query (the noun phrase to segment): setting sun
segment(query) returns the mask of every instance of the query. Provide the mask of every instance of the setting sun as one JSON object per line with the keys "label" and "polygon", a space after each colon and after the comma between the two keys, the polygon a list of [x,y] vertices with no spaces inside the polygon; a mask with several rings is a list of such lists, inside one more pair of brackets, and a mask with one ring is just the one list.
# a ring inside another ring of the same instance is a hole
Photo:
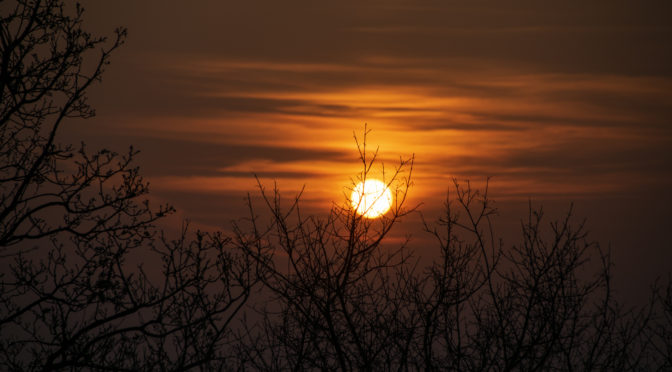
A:
{"label": "setting sun", "polygon": [[391,192],[385,183],[379,180],[371,179],[359,183],[353,190],[351,197],[351,203],[355,211],[359,214],[367,218],[376,218],[381,216],[387,212],[391,207],[393,200]]}

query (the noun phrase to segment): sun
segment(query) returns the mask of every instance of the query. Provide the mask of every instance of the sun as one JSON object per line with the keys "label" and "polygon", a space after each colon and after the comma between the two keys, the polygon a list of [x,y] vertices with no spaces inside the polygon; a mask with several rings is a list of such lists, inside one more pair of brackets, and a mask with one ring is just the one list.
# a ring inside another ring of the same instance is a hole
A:
{"label": "sun", "polygon": [[376,179],[370,179],[358,184],[353,190],[351,196],[351,203],[354,210],[360,215],[366,218],[376,218],[381,216],[387,212],[391,207],[393,202],[392,194],[385,183]]}

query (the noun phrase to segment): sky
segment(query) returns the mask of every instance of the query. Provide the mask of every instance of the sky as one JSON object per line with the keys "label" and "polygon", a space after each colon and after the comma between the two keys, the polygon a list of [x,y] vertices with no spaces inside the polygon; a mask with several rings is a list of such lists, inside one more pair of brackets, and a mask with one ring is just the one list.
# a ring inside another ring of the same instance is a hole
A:
{"label": "sky", "polygon": [[[591,237],[612,250],[616,268],[616,282],[624,293],[638,293],[657,277],[672,273],[671,210],[672,158],[672,4],[668,1],[351,1],[129,1],[86,1],[86,27],[95,33],[109,35],[116,26],[128,27],[128,41],[113,57],[101,83],[89,92],[98,115],[92,120],[72,122],[65,137],[120,150],[132,144],[142,151],[138,161],[156,200],[172,202],[180,216],[199,226],[226,229],[231,220],[245,216],[244,195],[255,192],[254,173],[270,188],[274,181],[289,198],[305,185],[303,204],[317,215],[339,201],[360,167],[353,132],[361,138],[365,123],[370,130],[368,148],[380,147],[379,157],[389,171],[401,158],[415,157],[409,202],[430,218],[437,216],[453,177],[480,185],[490,176],[490,192],[500,210],[499,229],[508,244],[518,243],[519,220],[524,217],[529,202],[543,206],[550,217],[559,217],[573,202],[578,220],[586,218]],[[395,233],[419,235],[417,214],[407,217]]]}

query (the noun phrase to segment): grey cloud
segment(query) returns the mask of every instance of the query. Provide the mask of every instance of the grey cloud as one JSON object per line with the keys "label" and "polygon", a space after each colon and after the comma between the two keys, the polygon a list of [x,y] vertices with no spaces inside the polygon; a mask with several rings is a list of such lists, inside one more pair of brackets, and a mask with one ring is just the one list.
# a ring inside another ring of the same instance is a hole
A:
{"label": "grey cloud", "polygon": [[[636,121],[643,126],[669,127],[672,122],[672,100],[668,93],[663,94],[651,92],[616,91],[612,90],[611,91],[562,90],[549,93],[549,99],[574,103],[593,107],[609,114]],[[618,125],[618,121],[614,121],[614,125]]]}
{"label": "grey cloud", "polygon": [[[605,175],[626,174],[633,179],[642,176],[653,176],[659,178],[659,182],[672,182],[672,157],[670,151],[672,140],[666,139],[655,141],[616,140],[583,138],[540,147],[510,149],[504,154],[493,156],[486,154],[476,154],[468,156],[445,157],[446,169],[456,169],[463,173],[497,176],[498,175],[515,175],[531,179],[558,180],[565,180],[569,177],[582,177],[586,180]],[[623,180],[628,183],[635,180]]]}
{"label": "grey cloud", "polygon": [[[273,1],[203,1],[196,4],[185,4],[174,1],[127,1],[112,5],[89,4],[93,24],[107,32],[119,24],[128,25],[131,35],[127,48],[150,55],[187,55],[221,59],[256,60],[284,62],[351,63],[364,56],[409,57],[431,59],[464,58],[484,61],[493,65],[512,65],[535,71],[566,72],[586,72],[598,74],[659,75],[671,76],[672,50],[669,42],[672,32],[669,20],[672,4],[668,1],[625,2],[599,1],[589,2],[577,0],[549,2],[527,1],[504,2],[498,1],[415,1],[411,7],[384,1],[365,2],[350,0],[331,2],[296,1],[289,3]],[[370,30],[390,30],[394,32],[370,32]]]}
{"label": "grey cloud", "polygon": [[140,150],[138,161],[145,176],[215,176],[252,177],[255,172],[261,177],[283,178],[290,177],[310,178],[317,175],[305,172],[268,172],[262,169],[251,169],[247,172],[235,171],[224,171],[220,169],[243,163],[252,160],[267,160],[279,163],[296,161],[308,159],[317,160],[337,161],[350,158],[352,154],[338,151],[323,149],[311,149],[276,146],[252,145],[204,142],[200,142],[192,140],[168,139],[144,137],[132,137],[108,135],[104,138],[96,137],[89,139],[88,144],[93,148],[107,147],[117,151],[122,150],[132,144],[134,148]]}
{"label": "grey cloud", "polygon": [[[309,159],[340,160],[350,155],[336,151],[321,149],[305,149],[277,146],[222,144],[148,138],[136,140],[139,147],[145,149],[145,161],[152,164],[151,168],[145,170],[149,176],[168,175],[182,176],[191,175],[224,175],[218,169],[255,159],[269,160],[275,162],[288,162]],[[254,171],[263,173],[263,170],[250,169],[249,177]]]}

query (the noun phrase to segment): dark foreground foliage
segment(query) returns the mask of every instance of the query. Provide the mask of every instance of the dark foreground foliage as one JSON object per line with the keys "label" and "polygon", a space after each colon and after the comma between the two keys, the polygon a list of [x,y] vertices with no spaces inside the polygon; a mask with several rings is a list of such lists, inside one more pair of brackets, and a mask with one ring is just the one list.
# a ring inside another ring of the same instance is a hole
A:
{"label": "dark foreground foliage", "polygon": [[[405,244],[386,240],[397,222],[415,209],[405,206],[414,159],[403,160],[384,180],[396,193],[393,209],[381,219],[371,220],[354,213],[348,200],[320,218],[302,215],[299,195],[284,206],[278,190],[267,191],[260,183],[262,208],[249,199],[250,215],[235,225],[232,234],[192,232],[185,225],[176,239],[166,238],[155,222],[173,211],[170,206],[151,207],[145,199],[149,188],[133,164],[135,149],[122,154],[59,143],[57,133],[67,118],[88,118],[95,114],[85,98],[87,89],[100,79],[113,51],[123,43],[126,31],[119,28],[111,39],[95,37],[81,29],[83,10],[75,4],[56,0],[0,0],[0,370],[13,370],[536,370],[672,370],[672,284],[652,290],[651,303],[633,310],[620,307],[612,293],[610,256],[587,238],[582,223],[575,223],[571,211],[561,220],[547,223],[541,210],[530,209],[519,244],[506,248],[494,235],[490,217],[496,212],[487,194],[455,181],[442,218],[424,225],[434,243],[422,251],[439,259],[424,267]],[[366,154],[366,129],[363,143],[358,145],[363,170],[353,181],[367,180],[375,172],[376,154]],[[160,263],[146,267],[138,262]]]}

